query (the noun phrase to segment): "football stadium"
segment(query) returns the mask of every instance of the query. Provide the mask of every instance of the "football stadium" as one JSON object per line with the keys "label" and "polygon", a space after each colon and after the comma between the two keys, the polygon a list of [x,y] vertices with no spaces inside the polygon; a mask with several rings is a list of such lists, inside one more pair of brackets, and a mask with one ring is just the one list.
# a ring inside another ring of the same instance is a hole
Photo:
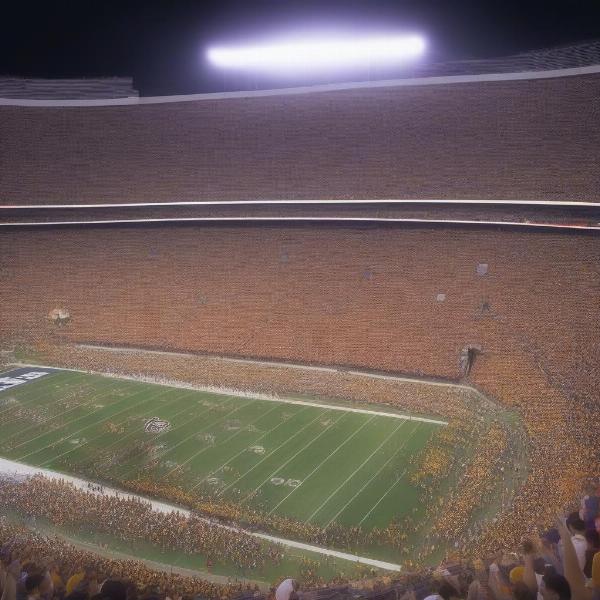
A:
{"label": "football stadium", "polygon": [[592,42],[502,58],[423,65],[396,79],[180,96],[140,97],[129,78],[50,80],[0,78],[0,537],[3,599],[68,597],[72,600],[143,598],[236,598],[323,599],[421,600],[430,598],[590,600],[600,591],[600,317],[600,43]]}

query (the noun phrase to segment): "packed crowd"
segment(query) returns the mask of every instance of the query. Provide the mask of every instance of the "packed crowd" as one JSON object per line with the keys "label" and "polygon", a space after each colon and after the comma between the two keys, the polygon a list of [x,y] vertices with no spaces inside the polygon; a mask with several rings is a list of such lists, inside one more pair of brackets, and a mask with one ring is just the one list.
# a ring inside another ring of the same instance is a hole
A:
{"label": "packed crowd", "polygon": [[[284,579],[266,595],[257,589],[236,584],[220,585],[194,578],[154,571],[135,561],[117,561],[80,550],[55,537],[46,537],[0,519],[0,582],[1,600],[179,600],[195,599],[228,600],[237,596],[267,600],[318,600],[322,598],[384,600],[596,600],[600,597],[600,487],[595,480],[582,500],[579,509],[556,519],[555,526],[541,533],[521,531],[522,541],[518,552],[502,551],[484,560],[457,561],[447,560],[436,569],[401,574],[393,580],[380,578],[362,582],[353,588],[346,587],[324,590],[301,588],[294,579]],[[309,581],[315,566],[308,560],[300,573]]]}
{"label": "packed crowd", "polygon": [[444,539],[458,547],[458,541],[468,529],[474,511],[479,507],[488,505],[490,500],[488,496],[490,491],[488,478],[486,476],[490,469],[500,472],[508,445],[508,436],[506,431],[500,424],[493,424],[481,439],[474,451],[473,459],[468,465],[461,480],[460,486],[453,490],[442,511],[435,520],[433,533],[437,536],[437,540]]}
{"label": "packed crowd", "polygon": [[[0,519],[0,585],[2,589],[2,600],[40,600],[61,599],[67,597],[71,600],[88,600],[94,597],[98,600],[128,600],[143,598],[180,600],[184,597],[200,597],[212,600],[226,600],[244,594],[254,594],[257,589],[239,583],[217,584],[198,577],[189,577],[177,573],[155,570],[138,561],[132,560],[116,560],[83,550],[66,542],[60,537],[43,535]],[[109,579],[123,583],[123,596],[115,597],[109,594],[99,594],[99,588],[103,581]],[[36,588],[31,587],[36,582]]]}
{"label": "packed crowd", "polygon": [[277,564],[283,557],[283,547],[273,544],[268,544],[242,532],[214,524],[193,515],[188,516],[178,512],[160,512],[153,510],[150,503],[130,497],[108,495],[97,489],[88,491],[75,488],[72,484],[36,476],[21,482],[0,478],[0,506],[17,511],[26,516],[45,519],[54,525],[108,534],[129,543],[148,542],[161,549],[205,556],[208,560],[234,566],[242,571],[259,569],[266,564]]}
{"label": "packed crowd", "polygon": [[334,523],[326,529],[314,524],[275,514],[268,515],[265,511],[247,504],[242,504],[220,500],[215,501],[210,498],[200,498],[185,491],[176,485],[158,482],[153,479],[139,478],[134,480],[123,482],[124,487],[130,491],[140,494],[169,499],[180,504],[191,507],[200,513],[225,522],[241,524],[248,529],[267,529],[297,540],[304,540],[316,545],[333,546],[344,549],[353,549],[359,544],[369,543],[369,534],[356,527],[346,527]]}

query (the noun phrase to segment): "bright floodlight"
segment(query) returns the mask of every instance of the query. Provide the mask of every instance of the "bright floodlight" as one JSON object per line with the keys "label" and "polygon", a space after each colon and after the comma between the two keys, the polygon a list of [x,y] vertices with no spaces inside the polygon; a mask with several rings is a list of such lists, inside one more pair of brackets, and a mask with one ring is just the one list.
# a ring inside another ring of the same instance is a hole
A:
{"label": "bright floodlight", "polygon": [[414,35],[399,36],[359,37],[343,39],[322,39],[294,42],[273,43],[258,46],[236,47],[216,47],[208,50],[207,56],[211,63],[221,68],[287,72],[294,71],[305,71],[385,65],[389,65],[420,56],[424,52],[425,42],[422,37]]}

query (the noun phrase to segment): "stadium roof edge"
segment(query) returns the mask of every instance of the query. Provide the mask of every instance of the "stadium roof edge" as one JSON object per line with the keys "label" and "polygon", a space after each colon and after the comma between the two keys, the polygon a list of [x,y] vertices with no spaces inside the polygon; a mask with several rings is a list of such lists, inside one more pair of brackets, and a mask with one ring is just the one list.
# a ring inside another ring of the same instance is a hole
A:
{"label": "stadium roof edge", "polygon": [[263,199],[180,201],[134,202],[110,203],[62,204],[54,204],[0,205],[0,210],[37,210],[80,209],[129,208],[143,208],[201,206],[250,206],[259,205],[263,206],[280,205],[358,205],[365,204],[404,205],[421,204],[430,205],[434,204],[459,205],[531,206],[538,206],[564,208],[600,208],[600,198],[596,201],[511,200],[503,199],[438,199],[434,198],[422,199],[415,198],[397,199],[390,198],[372,199],[354,199],[314,198],[312,199]]}
{"label": "stadium roof edge", "polygon": [[363,82],[354,82],[251,91],[241,91],[184,95],[145,97],[131,97],[108,99],[52,99],[42,100],[28,99],[0,98],[0,106],[29,107],[84,107],[125,106],[151,104],[160,104],[212,100],[219,100],[294,95],[363,89],[441,85],[452,85],[456,84],[545,79],[600,74],[600,64],[588,66],[537,71],[527,71],[507,73],[494,73],[471,75],[431,76]]}

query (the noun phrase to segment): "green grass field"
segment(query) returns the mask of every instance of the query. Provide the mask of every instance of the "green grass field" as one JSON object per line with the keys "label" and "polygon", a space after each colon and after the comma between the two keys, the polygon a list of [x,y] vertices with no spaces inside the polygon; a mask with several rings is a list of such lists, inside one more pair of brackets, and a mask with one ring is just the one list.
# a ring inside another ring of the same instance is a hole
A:
{"label": "green grass field", "polygon": [[[114,482],[133,480],[141,475],[154,480],[175,483],[186,490],[217,499],[240,501],[262,510],[325,526],[335,522],[348,526],[383,527],[396,518],[419,513],[421,503],[420,490],[409,483],[411,457],[422,448],[440,424],[405,418],[391,412],[387,415],[353,412],[351,406],[297,404],[217,394],[68,371],[55,371],[26,383],[0,391],[0,455],[11,460],[95,479],[109,479]],[[169,425],[158,423],[155,432],[146,431],[148,421],[155,417]]]}

